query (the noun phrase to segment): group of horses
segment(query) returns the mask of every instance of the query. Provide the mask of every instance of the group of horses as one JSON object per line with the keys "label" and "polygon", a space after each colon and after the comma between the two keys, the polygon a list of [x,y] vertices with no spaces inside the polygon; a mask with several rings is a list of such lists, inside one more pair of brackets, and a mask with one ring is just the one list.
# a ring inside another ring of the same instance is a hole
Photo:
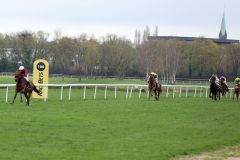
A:
{"label": "group of horses", "polygon": [[[212,75],[209,80],[210,82],[210,88],[209,97],[215,100],[219,99],[220,100],[222,95],[223,97],[225,96],[228,91],[229,93],[228,85],[223,81],[225,80],[220,79],[220,81],[216,75]],[[238,101],[239,98],[240,90],[240,86],[238,83],[236,86],[235,84],[233,95],[233,100],[235,97],[235,95]]]}
{"label": "group of horses", "polygon": [[[227,84],[221,79],[218,82],[218,77],[215,75],[213,75],[210,79],[210,88],[209,97],[215,100],[219,99],[220,101],[221,97],[221,96],[225,96],[228,91],[229,93],[229,89]],[[149,96],[148,94],[149,100],[152,95],[153,91],[154,92],[156,101],[157,100],[159,100],[160,93],[162,92],[162,88],[161,84],[157,84],[157,83],[153,75],[150,74],[148,80],[148,84]],[[239,84],[234,87],[233,99],[234,99],[236,95],[237,101],[239,98],[240,90],[240,86]]]}
{"label": "group of horses", "polygon": [[[15,93],[12,103],[13,104],[15,100],[18,93],[23,94],[25,94],[24,95],[26,99],[26,105],[30,106],[29,105],[30,98],[31,96],[33,91],[34,91],[39,94],[39,90],[36,87],[30,80],[29,84],[27,81],[21,73],[20,71],[16,71],[15,76],[15,80],[16,84]],[[215,100],[219,99],[220,100],[222,95],[223,97],[229,90],[227,84],[223,82],[220,79],[219,84],[217,80],[216,82],[217,77],[216,76],[212,76],[210,79],[210,90],[209,97]],[[149,75],[148,82],[148,94],[149,100],[153,93],[154,92],[156,101],[157,100],[159,100],[160,93],[162,92],[162,88],[161,84],[156,82],[154,75]],[[239,99],[240,89],[240,85],[236,85],[234,89],[234,93],[233,98],[236,96],[237,99]],[[22,96],[19,97],[21,97],[20,101],[22,102]]]}

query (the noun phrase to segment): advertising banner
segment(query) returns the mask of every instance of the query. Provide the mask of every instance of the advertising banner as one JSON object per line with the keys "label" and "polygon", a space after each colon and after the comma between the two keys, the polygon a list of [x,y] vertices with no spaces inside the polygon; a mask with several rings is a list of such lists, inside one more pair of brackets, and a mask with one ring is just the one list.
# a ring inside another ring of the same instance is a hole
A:
{"label": "advertising banner", "polygon": [[[49,64],[46,60],[40,59],[39,59],[35,61],[33,65],[33,83],[36,84],[48,84],[49,68]],[[41,87],[37,87],[37,88],[40,92],[39,96],[37,93],[33,92],[32,97],[35,98],[41,98],[43,99],[48,97],[48,87],[44,87],[40,86]]]}

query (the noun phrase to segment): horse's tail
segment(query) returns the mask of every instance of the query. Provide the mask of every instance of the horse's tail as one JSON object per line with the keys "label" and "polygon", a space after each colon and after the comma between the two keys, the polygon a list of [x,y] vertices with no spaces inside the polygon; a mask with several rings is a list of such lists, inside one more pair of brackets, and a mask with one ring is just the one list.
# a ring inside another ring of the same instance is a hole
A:
{"label": "horse's tail", "polygon": [[33,90],[37,93],[39,94],[40,92],[36,87],[34,84]]}

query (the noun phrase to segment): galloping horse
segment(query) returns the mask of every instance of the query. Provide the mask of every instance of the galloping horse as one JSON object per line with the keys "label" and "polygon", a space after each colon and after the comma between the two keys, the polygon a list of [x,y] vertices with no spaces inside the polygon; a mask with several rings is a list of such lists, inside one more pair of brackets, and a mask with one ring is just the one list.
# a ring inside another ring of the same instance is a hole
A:
{"label": "galloping horse", "polygon": [[233,100],[236,94],[237,101],[239,99],[240,89],[240,84],[237,84],[234,89],[233,98]]}
{"label": "galloping horse", "polygon": [[221,89],[222,96],[225,96],[226,94],[229,90],[228,85],[227,84],[220,80],[220,82],[222,90]]}
{"label": "galloping horse", "polygon": [[154,90],[155,95],[155,99],[158,100],[159,100],[159,96],[162,91],[161,84],[157,84],[155,79],[153,75],[150,74],[148,81],[149,96],[148,94],[149,100],[151,95],[152,97],[152,93]]}
{"label": "galloping horse", "polygon": [[30,80],[29,85],[28,87],[27,85],[27,81],[23,76],[21,73],[21,71],[17,70],[19,71],[16,71],[15,75],[15,79],[16,85],[14,98],[11,104],[13,104],[16,98],[18,92],[22,94],[24,94],[24,95],[26,99],[26,105],[30,106],[29,105],[29,103],[32,92],[34,91],[39,94],[39,90],[36,87]]}
{"label": "galloping horse", "polygon": [[210,90],[209,97],[215,100],[217,100],[217,96],[218,97],[220,101],[221,94],[220,96],[221,93],[221,89],[222,90],[220,85],[219,82],[217,84],[216,81],[217,77],[213,75],[212,77],[211,75],[210,82]]}

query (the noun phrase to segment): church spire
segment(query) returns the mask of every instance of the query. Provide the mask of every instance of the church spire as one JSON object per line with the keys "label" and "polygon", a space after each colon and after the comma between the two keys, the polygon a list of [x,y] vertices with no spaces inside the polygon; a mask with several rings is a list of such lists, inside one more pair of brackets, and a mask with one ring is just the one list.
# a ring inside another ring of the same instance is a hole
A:
{"label": "church spire", "polygon": [[221,28],[219,34],[219,39],[227,39],[227,33],[226,29],[225,16],[225,12],[224,10],[221,24]]}

